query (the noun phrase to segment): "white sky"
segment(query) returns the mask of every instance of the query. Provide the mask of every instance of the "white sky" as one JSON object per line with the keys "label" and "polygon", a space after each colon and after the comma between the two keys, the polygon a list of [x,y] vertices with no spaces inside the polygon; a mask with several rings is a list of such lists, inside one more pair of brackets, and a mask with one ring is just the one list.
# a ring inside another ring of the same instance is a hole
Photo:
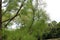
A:
{"label": "white sky", "polygon": [[49,15],[51,20],[56,20],[58,23],[60,20],[60,0],[46,0],[47,5],[46,9]]}

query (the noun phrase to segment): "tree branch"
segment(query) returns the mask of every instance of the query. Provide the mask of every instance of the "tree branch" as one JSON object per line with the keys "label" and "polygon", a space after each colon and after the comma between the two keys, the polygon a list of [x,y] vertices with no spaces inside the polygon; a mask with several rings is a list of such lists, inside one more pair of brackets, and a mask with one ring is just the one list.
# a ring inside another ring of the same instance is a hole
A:
{"label": "tree branch", "polygon": [[[17,12],[16,12],[16,15],[10,19],[7,20],[5,21],[8,21],[8,23],[5,25],[6,28],[7,26],[14,18],[17,17],[18,14],[22,7],[23,7],[24,2],[21,5]],[[3,22],[5,22],[4,20]],[[9,20],[9,21],[8,21]]]}
{"label": "tree branch", "polygon": [[33,10],[32,8],[33,12],[32,22],[29,28],[30,30],[34,22],[34,17],[35,13],[34,8]]}
{"label": "tree branch", "polygon": [[34,22],[35,13],[35,9],[33,8],[32,8],[33,13],[32,16],[33,14],[32,21],[32,22],[29,27],[29,33],[31,34],[32,33],[32,29],[31,29]]}
{"label": "tree branch", "polygon": [[32,22],[30,26],[29,27],[30,35],[32,31],[32,29],[31,28],[35,20],[34,21],[35,13],[35,12],[38,8],[38,0],[36,0],[36,1],[35,5],[36,4],[34,9],[34,7],[32,8],[33,14]]}

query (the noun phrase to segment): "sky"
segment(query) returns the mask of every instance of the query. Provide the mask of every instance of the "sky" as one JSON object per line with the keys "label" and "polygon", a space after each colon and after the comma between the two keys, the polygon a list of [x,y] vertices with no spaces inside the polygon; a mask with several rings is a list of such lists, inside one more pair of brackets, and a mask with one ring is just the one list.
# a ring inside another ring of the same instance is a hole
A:
{"label": "sky", "polygon": [[54,20],[58,22],[60,21],[60,0],[46,0],[47,5],[46,8],[47,13],[48,13],[51,20]]}

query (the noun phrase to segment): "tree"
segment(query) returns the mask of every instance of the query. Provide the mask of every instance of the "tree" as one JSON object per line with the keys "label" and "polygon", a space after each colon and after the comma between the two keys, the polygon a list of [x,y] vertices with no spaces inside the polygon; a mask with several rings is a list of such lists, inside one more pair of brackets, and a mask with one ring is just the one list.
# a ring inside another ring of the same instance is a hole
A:
{"label": "tree", "polygon": [[58,24],[57,22],[57,27],[60,28],[60,21]]}
{"label": "tree", "polygon": [[52,21],[52,24],[55,28],[57,26],[57,22],[56,21]]}
{"label": "tree", "polygon": [[[6,5],[2,7],[6,7],[6,9],[1,9],[3,10],[2,13],[3,14],[2,17],[2,21],[3,25],[2,23],[3,27],[3,31],[4,29],[3,35],[3,39],[10,40],[38,40],[42,39],[42,36],[44,32],[45,34],[45,29],[48,27],[47,22],[48,19],[49,21],[48,15],[47,15],[45,10],[41,7],[39,9],[38,5],[39,7],[38,3],[39,5],[38,1],[40,0],[35,0],[36,2],[35,3],[36,5],[33,4],[34,0],[11,0],[7,1],[9,0],[4,0],[3,4],[7,3],[6,4]],[[10,31],[7,29],[12,25],[14,24],[12,23],[16,23],[17,27],[18,28],[20,29],[16,29],[15,31],[12,31],[14,30]],[[42,3],[40,4],[44,4],[43,3],[41,0]],[[20,5],[19,6],[19,4],[20,4]],[[40,6],[41,6],[42,5],[40,5]],[[4,35],[5,35],[5,36],[4,37]],[[14,36],[14,37],[13,38],[13,36]],[[8,38],[5,38],[6,37]]]}
{"label": "tree", "polygon": [[1,35],[2,27],[2,9],[1,11],[2,5],[2,0],[0,0],[0,40],[2,40],[2,33]]}
{"label": "tree", "polygon": [[44,33],[42,38],[45,39],[57,38],[60,38],[60,22],[57,23],[56,21],[52,21],[51,23],[48,23],[48,26],[49,32]]}

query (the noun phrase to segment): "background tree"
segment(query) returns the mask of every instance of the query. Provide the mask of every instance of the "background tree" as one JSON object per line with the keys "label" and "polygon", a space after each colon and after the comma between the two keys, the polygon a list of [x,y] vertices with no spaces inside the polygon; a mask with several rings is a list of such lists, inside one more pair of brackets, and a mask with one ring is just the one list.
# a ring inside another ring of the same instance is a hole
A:
{"label": "background tree", "polygon": [[[53,26],[57,25],[55,21],[54,21],[50,23],[47,22],[49,19],[48,15],[47,15],[45,10],[44,9],[45,5],[44,7],[45,3],[43,0],[34,0],[36,1],[32,0],[5,0],[1,3],[5,5],[2,6],[2,21],[3,29],[2,34],[3,32],[3,38],[2,36],[3,40],[38,40],[42,39],[44,34],[46,33],[45,38],[47,34],[48,35],[48,34],[51,35],[49,33],[52,31],[53,27]],[[10,29],[9,31],[9,27],[11,27],[15,22],[16,26],[16,30],[12,30]],[[52,34],[54,34],[53,31]],[[5,9],[4,10],[4,8],[5,8]],[[47,36],[47,37],[48,37],[48,36]]]}
{"label": "background tree", "polygon": [[[48,39],[60,38],[60,25],[59,27],[60,22],[57,23],[56,21],[53,21],[47,25],[50,27],[48,27],[49,31],[43,34],[43,38],[46,39]],[[58,40],[59,39],[57,39],[57,40]]]}

